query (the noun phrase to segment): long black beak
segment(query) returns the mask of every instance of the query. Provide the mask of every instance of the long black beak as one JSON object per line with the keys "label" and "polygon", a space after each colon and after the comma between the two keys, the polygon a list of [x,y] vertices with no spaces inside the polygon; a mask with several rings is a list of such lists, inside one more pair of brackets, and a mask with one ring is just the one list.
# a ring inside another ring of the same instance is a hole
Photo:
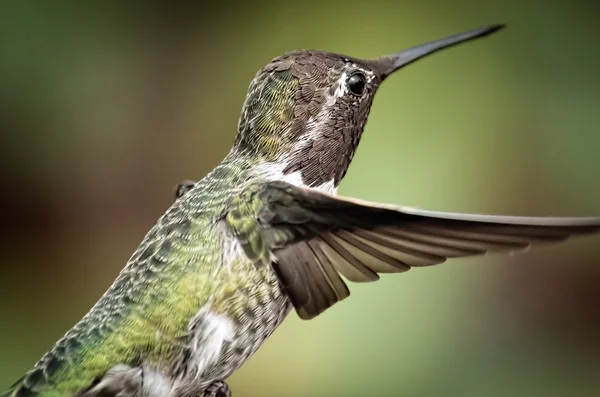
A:
{"label": "long black beak", "polygon": [[391,74],[395,71],[415,61],[428,55],[449,47],[474,39],[486,36],[503,28],[506,25],[498,24],[476,29],[461,33],[445,38],[433,41],[403,50],[395,54],[381,57],[370,61],[371,64],[379,71],[382,78],[383,79]]}

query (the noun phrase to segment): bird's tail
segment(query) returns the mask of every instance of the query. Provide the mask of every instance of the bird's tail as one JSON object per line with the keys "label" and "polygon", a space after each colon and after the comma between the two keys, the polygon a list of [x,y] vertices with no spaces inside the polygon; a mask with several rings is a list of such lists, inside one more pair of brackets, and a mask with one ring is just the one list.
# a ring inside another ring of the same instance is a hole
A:
{"label": "bird's tail", "polygon": [[[0,392],[0,397],[14,397],[21,396],[21,394],[17,394],[17,392],[21,387],[23,383],[23,381],[25,377],[21,377],[21,378],[6,390]],[[29,396],[31,394],[24,394],[25,397],[25,395]]]}

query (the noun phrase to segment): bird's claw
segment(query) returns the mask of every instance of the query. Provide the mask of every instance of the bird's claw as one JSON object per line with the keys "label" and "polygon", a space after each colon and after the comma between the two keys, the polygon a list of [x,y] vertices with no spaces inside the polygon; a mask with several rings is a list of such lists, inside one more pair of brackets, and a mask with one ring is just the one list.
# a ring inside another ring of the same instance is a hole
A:
{"label": "bird's claw", "polygon": [[231,397],[232,393],[227,384],[223,381],[214,381],[204,392],[203,397]]}

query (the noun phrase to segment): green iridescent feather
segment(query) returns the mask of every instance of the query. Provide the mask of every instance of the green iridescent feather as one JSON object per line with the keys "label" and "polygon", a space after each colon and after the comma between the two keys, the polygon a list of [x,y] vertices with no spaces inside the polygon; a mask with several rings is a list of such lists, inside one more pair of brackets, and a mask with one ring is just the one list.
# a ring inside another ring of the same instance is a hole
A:
{"label": "green iridescent feather", "polygon": [[[134,366],[142,362],[158,368],[170,369],[183,353],[186,346],[190,321],[210,296],[227,295],[235,283],[245,284],[249,281],[241,277],[218,281],[214,276],[221,265],[223,244],[219,222],[244,182],[258,177],[251,172],[253,164],[272,158],[283,150],[278,134],[291,123],[292,115],[289,111],[298,83],[287,70],[268,75],[261,88],[256,90],[252,87],[241,118],[237,146],[239,153],[232,153],[194,188],[194,192],[176,201],[149,232],[113,285],[83,319],[74,327],[20,380],[10,389],[0,396],[37,396],[60,397],[84,389],[114,366],[121,363]],[[256,255],[253,259],[264,262],[268,256],[260,240],[250,234],[248,241]],[[241,234],[252,231],[242,215],[236,221],[235,211],[228,218],[234,231]],[[260,147],[259,152],[247,153],[247,149]],[[221,310],[235,310],[226,305],[221,305]]]}

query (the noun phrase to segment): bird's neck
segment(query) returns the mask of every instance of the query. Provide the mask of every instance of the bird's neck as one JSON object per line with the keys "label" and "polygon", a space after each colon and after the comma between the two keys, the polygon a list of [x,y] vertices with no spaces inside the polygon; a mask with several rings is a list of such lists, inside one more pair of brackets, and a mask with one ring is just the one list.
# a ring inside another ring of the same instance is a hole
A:
{"label": "bird's neck", "polygon": [[290,156],[282,156],[276,159],[267,159],[261,156],[240,152],[234,148],[225,159],[223,164],[237,164],[244,174],[251,175],[259,179],[269,181],[284,181],[300,187],[308,187],[316,189],[332,194],[337,194],[337,186],[334,182],[334,178],[317,184],[307,184],[301,169],[294,170],[290,168]]}
{"label": "bird's neck", "polygon": [[310,185],[306,183],[301,170],[288,170],[288,162],[264,162],[256,166],[255,169],[269,181],[284,181],[300,187],[308,187],[320,190],[332,194],[337,194],[337,187],[334,183],[334,179],[329,180],[315,185]]}

